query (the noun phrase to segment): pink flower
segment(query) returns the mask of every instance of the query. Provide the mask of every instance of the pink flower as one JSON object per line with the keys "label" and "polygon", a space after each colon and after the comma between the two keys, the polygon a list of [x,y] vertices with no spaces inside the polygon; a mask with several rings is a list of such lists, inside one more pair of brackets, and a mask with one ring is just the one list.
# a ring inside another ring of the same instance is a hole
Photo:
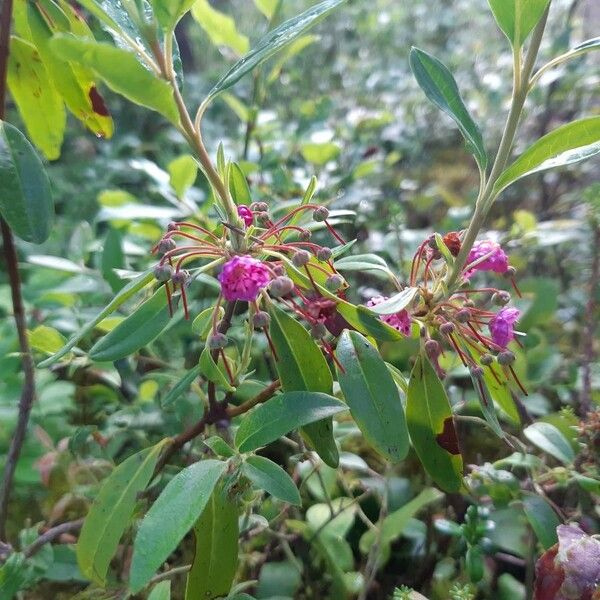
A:
{"label": "pink flower", "polygon": [[254,218],[253,212],[248,206],[244,205],[239,205],[237,208],[238,215],[241,217],[247,227],[253,224]]}
{"label": "pink flower", "polygon": [[270,272],[266,265],[260,261],[249,256],[235,256],[225,263],[218,278],[221,284],[221,291],[226,300],[231,301],[239,300],[248,301],[255,301],[260,291],[267,286],[271,278]]}
{"label": "pink flower", "polygon": [[490,320],[488,325],[493,342],[502,348],[506,348],[510,341],[514,340],[514,325],[518,320],[521,312],[515,308],[507,308],[502,309]]}
{"label": "pink flower", "polygon": [[[484,271],[492,271],[498,273],[505,273],[508,269],[508,257],[499,244],[490,240],[483,240],[481,241],[476,241],[471,250],[468,256],[464,272],[465,277],[469,278],[474,272],[479,270]],[[469,269],[470,264],[484,257],[487,256],[486,258]]]}
{"label": "pink flower", "polygon": [[[409,313],[403,309],[397,313],[389,315],[380,315],[380,319],[407,337],[410,334],[411,326],[411,319]],[[367,301],[367,307],[373,307],[387,300],[387,297],[383,296],[376,296]]]}

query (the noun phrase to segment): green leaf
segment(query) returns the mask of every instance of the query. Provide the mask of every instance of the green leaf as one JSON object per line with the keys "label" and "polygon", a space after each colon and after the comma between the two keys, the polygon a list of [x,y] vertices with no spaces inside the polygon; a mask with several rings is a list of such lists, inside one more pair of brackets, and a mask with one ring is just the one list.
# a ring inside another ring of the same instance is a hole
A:
{"label": "green leaf", "polygon": [[150,0],[156,19],[163,29],[168,34],[174,30],[178,22],[186,12],[188,12],[196,0]]}
{"label": "green leaf", "polygon": [[179,116],[172,89],[166,81],[159,79],[143,66],[132,52],[105,43],[79,38],[69,34],[56,34],[50,42],[50,46],[57,56],[65,60],[79,63],[92,70],[114,91],[122,95],[133,102],[156,111],[162,114],[173,123],[179,123]]}
{"label": "green leaf", "polygon": [[268,84],[274,82],[280,75],[285,63],[298,54],[307,47],[319,39],[316,35],[309,34],[300,37],[290,44],[287,48],[277,60],[270,72],[266,80]]}
{"label": "green leaf", "polygon": [[211,6],[207,0],[197,0],[192,9],[192,14],[194,18],[200,25],[209,37],[212,43],[218,46],[226,46],[239,55],[245,54],[248,50],[249,46],[249,42],[248,38],[237,30],[235,21],[232,17],[218,11]]}
{"label": "green leaf", "polygon": [[[420,510],[429,504],[435,502],[443,497],[443,493],[434,488],[425,488],[420,494],[395,511],[385,517],[377,530],[381,532],[380,543],[385,546],[388,545],[400,536],[406,527],[410,519],[414,517]],[[359,548],[363,554],[367,554],[371,548],[373,544],[377,542],[378,532],[374,530],[369,530],[362,535],[359,544]]]}
{"label": "green leaf", "polygon": [[79,538],[76,549],[78,563],[82,573],[97,584],[104,586],[109,565],[120,540],[132,517],[137,501],[137,494],[145,489],[153,474],[161,451],[168,440],[164,440],[158,444],[132,455],[117,467],[104,482],[84,522]]}
{"label": "green leaf", "polygon": [[232,386],[227,375],[215,361],[212,356],[212,351],[206,345],[201,354],[199,364],[202,375],[214,383],[228,391],[235,391],[235,387]]}
{"label": "green leaf", "polygon": [[340,148],[337,144],[333,142],[314,143],[306,143],[301,146],[301,154],[305,160],[318,166],[322,166],[334,159],[340,154]]}
{"label": "green leaf", "polygon": [[515,403],[512,392],[506,380],[502,375],[497,373],[489,366],[484,366],[483,369],[485,385],[492,399],[515,424],[520,424],[521,418]]}
{"label": "green leaf", "polygon": [[99,324],[103,320],[114,312],[130,298],[149,284],[154,281],[154,275],[150,269],[129,282],[100,313],[91,321],[82,327],[80,327],[78,332],[70,338],[66,345],[58,352],[49,358],[41,362],[38,366],[42,368],[48,367],[55,363],[70,352],[76,345],[81,340]]}
{"label": "green leaf", "polygon": [[229,592],[235,576],[238,560],[238,507],[236,502],[232,501],[223,485],[219,485],[215,488],[205,509],[194,526],[195,548],[194,559],[187,580],[185,600],[210,599],[226,596]]}
{"label": "green leaf", "polygon": [[379,341],[398,341],[404,339],[404,335],[386,323],[370,309],[364,306],[355,306],[348,302],[339,301],[336,308],[339,314],[353,327],[365,335],[369,335]]}
{"label": "green leaf", "polygon": [[339,400],[327,394],[315,392],[300,391],[289,392],[276,396],[244,416],[236,435],[235,442],[240,452],[249,452],[274,441],[285,435],[291,431],[308,424],[331,416],[342,411],[347,410],[347,406]]}
{"label": "green leaf", "polygon": [[286,21],[263,37],[256,46],[252,49],[235,64],[230,69],[219,81],[210,92],[205,103],[233,85],[245,75],[303,34],[310,28],[347,0],[326,0],[313,6],[303,13]]}
{"label": "green leaf", "polygon": [[551,424],[539,421],[533,424],[524,429],[523,433],[528,440],[542,450],[566,465],[572,464],[575,458],[575,454],[571,445],[558,428]]}
{"label": "green leaf", "polygon": [[540,496],[533,494],[525,493],[522,500],[523,504],[523,509],[526,517],[541,545],[547,550],[558,542],[556,529],[561,523],[555,512],[545,499]]}
{"label": "green leaf", "polygon": [[73,115],[78,119],[96,135],[103,138],[110,138],[113,133],[113,122],[101,96],[97,90],[92,72],[80,66],[61,59],[50,49],[50,42],[55,31],[71,31],[71,25],[69,17],[54,3],[44,0],[43,6],[32,3],[27,3],[27,18],[32,37],[46,69],[60,95]]}
{"label": "green leaf", "polygon": [[254,0],[255,5],[259,10],[266,18],[270,20],[273,16],[278,4],[279,0]]}
{"label": "green leaf", "polygon": [[398,462],[405,458],[409,449],[409,441],[405,417],[398,389],[385,363],[375,348],[358,332],[345,330],[337,344],[336,355],[343,372],[338,366],[338,377],[339,383],[354,420],[369,443],[386,458],[394,462]]}
{"label": "green leaf", "polygon": [[480,130],[470,115],[462,99],[454,77],[443,63],[433,56],[417,48],[413,47],[410,52],[409,59],[411,69],[418,83],[430,100],[456,122],[466,142],[469,152],[473,154],[482,171],[486,169],[488,159]]}
{"label": "green leaf", "polygon": [[286,502],[297,506],[301,506],[301,500],[299,492],[294,482],[287,472],[278,465],[270,460],[260,456],[251,456],[247,458],[242,467],[243,474],[259,489],[265,491],[274,497]]}
{"label": "green leaf", "polygon": [[216,435],[208,438],[204,440],[204,444],[210,448],[216,455],[228,458],[235,456],[236,455],[235,451],[224,439]]}
{"label": "green leaf", "polygon": [[523,43],[541,18],[548,5],[551,0],[488,0],[495,18],[500,28],[514,47],[519,48]]}
{"label": "green leaf", "polygon": [[[302,325],[282,310],[273,305],[270,310],[271,318],[270,332],[277,355],[276,366],[284,391],[312,391],[330,394],[333,387],[333,378],[323,354],[310,335]],[[302,433],[326,464],[335,468],[339,461],[339,456],[333,435],[333,426],[331,418],[319,423],[312,423],[303,429]]]}
{"label": "green leaf", "polygon": [[168,580],[162,581],[155,585],[152,590],[148,597],[148,600],[171,600],[171,582]]}
{"label": "green leaf", "polygon": [[32,330],[27,332],[29,343],[32,348],[48,354],[52,354],[60,349],[64,344],[66,340],[56,329],[43,325],[39,325]]}
{"label": "green leaf", "polygon": [[197,365],[189,370],[172,388],[165,396],[161,403],[161,408],[166,408],[172,404],[182,395],[187,391],[195,379],[200,376],[200,365]]}
{"label": "green leaf", "polygon": [[[214,311],[214,307],[209,307],[198,314],[194,319],[192,323],[192,332],[198,335],[201,340],[206,340],[212,329]],[[218,310],[217,321],[223,318],[225,312],[222,306]]]}
{"label": "green leaf", "polygon": [[579,120],[560,127],[549,133],[538,140],[531,146],[502,173],[494,185],[494,192],[497,194],[516,181],[534,173],[575,163],[587,159],[600,153],[600,115]]}
{"label": "green leaf", "polygon": [[229,178],[229,185],[232,196],[236,204],[250,205],[252,201],[251,193],[245,176],[240,166],[236,163],[232,163],[230,167]]}
{"label": "green leaf", "polygon": [[114,269],[123,269],[125,266],[125,255],[122,245],[122,236],[119,230],[111,228],[108,232],[104,242],[101,260],[101,271],[104,279],[110,286],[113,292],[117,292],[125,286],[125,282],[115,273]]}
{"label": "green leaf", "polygon": [[176,193],[178,198],[182,199],[188,190],[192,187],[196,180],[198,169],[198,164],[194,157],[188,154],[184,154],[170,162],[167,168],[170,175],[170,184]]}
{"label": "green leaf", "polygon": [[131,354],[153,341],[163,330],[169,322],[169,312],[165,290],[161,286],[151,298],[142,303],[126,318],[105,336],[96,342],[89,352],[90,358],[95,361],[115,361]]}
{"label": "green leaf", "polygon": [[39,53],[35,46],[20,38],[12,36],[10,44],[7,78],[9,89],[25,125],[30,139],[40,149],[47,159],[54,160],[59,157],[66,126],[66,114],[63,101],[40,58]]}
{"label": "green leaf", "polygon": [[134,546],[129,585],[132,593],[137,593],[148,583],[156,571],[175,549],[203,512],[219,479],[227,467],[227,463],[211,459],[198,462],[180,471],[167,485],[143,519],[134,542]]}
{"label": "green leaf", "polygon": [[376,254],[363,254],[361,255],[354,255],[341,258],[335,261],[335,266],[337,270],[344,271],[356,271],[360,272],[372,270],[373,271],[382,271],[391,276],[392,273],[385,260]]}
{"label": "green leaf", "polygon": [[434,369],[426,358],[420,354],[410,375],[406,409],[407,424],[413,446],[426,471],[443,490],[450,492],[456,492],[461,488],[463,464],[450,406],[445,390]]}
{"label": "green leaf", "polygon": [[16,235],[25,240],[40,244],[48,238],[52,225],[54,208],[49,180],[42,163],[32,146],[21,132],[12,125],[0,121],[0,190],[0,215],[4,218]]}
{"label": "green leaf", "polygon": [[22,553],[15,552],[10,554],[7,560],[0,568],[0,598],[10,600],[14,598],[18,591],[24,588],[29,576],[29,567]]}
{"label": "green leaf", "polygon": [[375,306],[371,307],[371,311],[379,315],[388,315],[395,314],[405,309],[413,300],[419,291],[419,288],[413,287],[408,287]]}

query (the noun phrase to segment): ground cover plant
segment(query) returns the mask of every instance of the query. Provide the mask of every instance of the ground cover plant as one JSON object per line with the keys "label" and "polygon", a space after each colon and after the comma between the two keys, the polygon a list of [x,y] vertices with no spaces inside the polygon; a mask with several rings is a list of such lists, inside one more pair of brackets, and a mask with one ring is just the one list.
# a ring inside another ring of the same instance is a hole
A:
{"label": "ground cover plant", "polygon": [[[222,3],[194,0],[3,0],[0,22],[0,206],[4,258],[0,291],[0,464],[0,598],[148,598],[153,599],[404,598],[594,598],[600,576],[598,435],[600,426],[596,327],[600,274],[600,187],[594,174],[600,149],[597,54],[599,37],[577,35],[593,26],[594,7],[554,0],[412,3],[347,1]],[[469,23],[483,24],[490,40],[477,38]]]}

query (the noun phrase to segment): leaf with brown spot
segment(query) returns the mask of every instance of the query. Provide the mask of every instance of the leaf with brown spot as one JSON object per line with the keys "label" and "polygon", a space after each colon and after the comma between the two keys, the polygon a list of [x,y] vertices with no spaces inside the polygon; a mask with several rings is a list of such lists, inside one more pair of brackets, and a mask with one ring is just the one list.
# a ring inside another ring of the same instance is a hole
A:
{"label": "leaf with brown spot", "polygon": [[435,371],[425,356],[419,356],[411,373],[408,388],[406,410],[407,424],[413,446],[425,470],[442,489],[449,492],[456,492],[461,488],[463,463],[453,422],[451,407],[444,388]]}

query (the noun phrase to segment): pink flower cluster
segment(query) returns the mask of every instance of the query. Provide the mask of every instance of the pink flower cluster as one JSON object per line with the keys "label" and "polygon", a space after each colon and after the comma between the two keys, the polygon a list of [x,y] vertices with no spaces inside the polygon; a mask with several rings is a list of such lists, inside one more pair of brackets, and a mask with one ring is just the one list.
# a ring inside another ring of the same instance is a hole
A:
{"label": "pink flower cluster", "polygon": [[514,325],[518,320],[520,316],[520,312],[518,309],[506,307],[502,309],[490,320],[488,325],[493,342],[502,348],[506,348],[509,343],[514,339]]}
{"label": "pink flower cluster", "polygon": [[[389,315],[381,315],[380,319],[401,333],[406,336],[410,335],[411,325],[411,319],[409,314],[406,310],[402,310],[396,313]],[[389,298],[382,296],[376,296],[367,301],[367,307],[377,306]]]}
{"label": "pink flower cluster", "polygon": [[[507,272],[509,266],[508,257],[499,244],[490,240],[483,240],[475,242],[468,256],[464,272],[465,277],[468,278],[476,271],[492,271],[501,274]],[[472,267],[469,266],[480,259],[484,259]]]}
{"label": "pink flower cluster", "polygon": [[271,278],[271,274],[266,265],[262,262],[249,256],[235,256],[228,261],[224,265],[221,272],[218,276],[224,298],[229,301],[241,300],[250,302],[256,300],[261,290],[267,286]]}

